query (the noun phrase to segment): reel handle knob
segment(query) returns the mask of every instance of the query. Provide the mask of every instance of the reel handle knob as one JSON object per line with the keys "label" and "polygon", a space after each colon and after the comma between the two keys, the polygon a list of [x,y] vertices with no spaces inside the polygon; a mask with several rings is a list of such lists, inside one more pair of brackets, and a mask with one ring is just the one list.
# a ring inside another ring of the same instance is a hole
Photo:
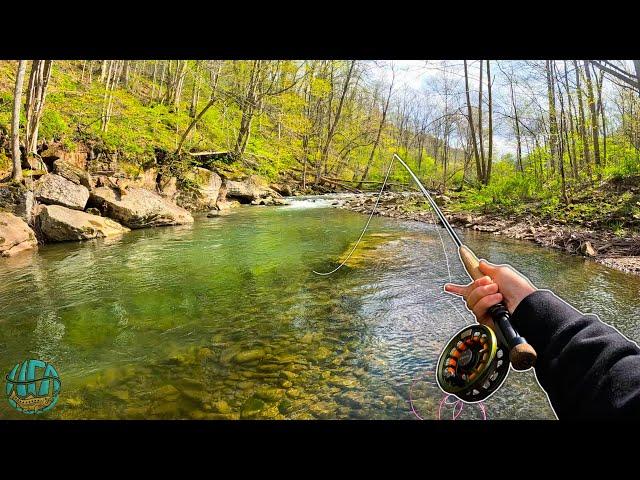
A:
{"label": "reel handle knob", "polygon": [[[515,370],[525,370],[534,366],[537,356],[536,350],[521,337],[511,324],[509,312],[503,304],[496,304],[489,311],[496,327],[506,343],[510,351],[510,360]],[[459,254],[463,264],[469,275],[475,280],[485,275],[479,270],[479,261],[476,255],[465,245],[459,246]]]}
{"label": "reel handle knob", "polygon": [[489,312],[497,329],[503,338],[510,351],[510,360],[514,369],[519,371],[528,369],[535,365],[537,354],[531,345],[527,343],[523,336],[522,338],[511,324],[509,312],[503,304],[499,303],[490,308]]}

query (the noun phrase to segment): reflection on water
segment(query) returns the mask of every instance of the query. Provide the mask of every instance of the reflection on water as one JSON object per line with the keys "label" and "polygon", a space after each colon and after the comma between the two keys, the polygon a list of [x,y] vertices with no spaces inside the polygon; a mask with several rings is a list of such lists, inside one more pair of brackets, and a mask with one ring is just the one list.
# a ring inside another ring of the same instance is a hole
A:
{"label": "reflection on water", "polygon": [[[408,397],[411,384],[414,407],[424,419],[457,413],[433,382],[438,353],[451,335],[473,319],[460,303],[442,292],[442,283],[467,279],[452,246],[445,237],[448,267],[434,226],[378,218],[372,221],[369,235],[344,268],[328,278],[314,275],[311,270],[330,271],[358,237],[366,217],[328,207],[331,201],[307,202],[279,208],[241,208],[222,218],[201,218],[192,226],[134,231],[119,238],[46,246],[38,254],[0,263],[0,369],[6,373],[15,363],[34,356],[54,363],[64,383],[58,406],[39,418],[334,418],[415,419]],[[550,288],[581,310],[596,313],[634,339],[639,339],[636,301],[640,279],[532,245],[481,234],[466,233],[465,241],[481,255],[495,262],[508,262],[527,273],[539,287]],[[485,402],[488,419],[553,418],[553,414],[532,373],[511,373],[502,389]],[[0,416],[23,418],[5,402],[0,402]],[[457,418],[479,418],[481,411],[465,409]]]}

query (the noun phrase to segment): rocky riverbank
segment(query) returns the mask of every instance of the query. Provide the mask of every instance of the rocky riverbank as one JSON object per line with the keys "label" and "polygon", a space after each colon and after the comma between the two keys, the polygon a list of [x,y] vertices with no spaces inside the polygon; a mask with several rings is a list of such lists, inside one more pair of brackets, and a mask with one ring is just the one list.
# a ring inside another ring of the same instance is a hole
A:
{"label": "rocky riverbank", "polygon": [[[498,214],[479,214],[452,212],[447,206],[450,202],[447,196],[442,195],[435,198],[451,224],[459,228],[465,228],[533,242],[541,246],[558,249],[594,260],[606,266],[626,272],[640,275],[640,236],[634,235],[623,238],[614,235],[611,231],[590,229],[581,226],[543,220],[534,215],[520,216],[502,216]],[[430,223],[434,223],[434,216],[423,197],[416,193],[396,193],[386,192],[381,196],[376,215]],[[370,213],[375,204],[377,193],[369,194],[351,194],[336,202],[334,206],[366,214]]]}
{"label": "rocky riverbank", "polygon": [[257,176],[231,179],[213,169],[194,166],[184,173],[180,181],[174,176],[162,175],[158,167],[151,167],[133,174],[126,174],[113,158],[101,163],[95,163],[96,152],[88,150],[71,154],[62,149],[50,148],[42,153],[37,165],[27,163],[24,182],[17,184],[6,179],[0,185],[0,256],[7,257],[32,249],[44,243],[83,240],[120,235],[134,229],[194,223],[193,212],[209,212],[209,218],[242,204],[257,205],[286,205],[283,195],[292,194],[291,186],[277,184],[269,186],[266,181]]}

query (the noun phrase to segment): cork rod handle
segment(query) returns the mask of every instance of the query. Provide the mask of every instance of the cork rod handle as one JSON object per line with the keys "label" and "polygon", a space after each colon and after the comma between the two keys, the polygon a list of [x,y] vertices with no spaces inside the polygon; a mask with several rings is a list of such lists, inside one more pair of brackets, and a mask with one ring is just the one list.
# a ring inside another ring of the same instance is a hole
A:
{"label": "cork rod handle", "polygon": [[[495,325],[500,331],[507,342],[510,350],[510,360],[515,370],[525,370],[535,365],[537,354],[531,345],[526,342],[511,325],[509,312],[503,304],[498,304],[489,310]],[[459,255],[464,266],[471,278],[475,280],[485,276],[479,269],[479,261],[476,255],[465,245],[459,246]]]}

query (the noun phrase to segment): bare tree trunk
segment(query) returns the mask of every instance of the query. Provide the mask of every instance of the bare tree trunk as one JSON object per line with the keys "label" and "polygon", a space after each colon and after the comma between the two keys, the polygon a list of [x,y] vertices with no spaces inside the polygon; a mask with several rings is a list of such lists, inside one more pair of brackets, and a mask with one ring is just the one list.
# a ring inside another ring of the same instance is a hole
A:
{"label": "bare tree trunk", "polygon": [[155,60],[154,63],[152,78],[152,86],[151,97],[151,101],[155,100],[156,88],[156,79],[158,67],[158,60]]}
{"label": "bare tree trunk", "polygon": [[213,74],[212,79],[212,90],[209,102],[205,105],[201,111],[196,115],[183,134],[180,140],[177,148],[175,153],[180,154],[184,143],[188,136],[190,132],[196,125],[200,119],[201,119],[211,106],[213,106],[217,99],[217,88],[220,71],[222,66],[222,62],[220,62],[217,67]]}
{"label": "bare tree trunk", "polygon": [[550,164],[552,173],[555,172],[556,163],[558,155],[558,145],[559,141],[555,99],[555,88],[553,76],[554,64],[552,60],[547,60],[546,63],[547,88],[549,112],[549,133],[550,155]]}
{"label": "bare tree trunk", "polygon": [[602,89],[604,77],[604,71],[600,71],[599,78],[598,75],[596,79],[597,101],[597,111],[602,121],[603,146],[602,159],[602,163],[605,167],[607,162],[607,157],[606,153],[607,149],[607,142],[606,121],[603,103],[602,93]]}
{"label": "bare tree trunk", "polygon": [[175,111],[179,110],[183,87],[186,74],[187,60],[181,61],[176,61],[176,77],[174,83],[173,89],[172,104]]}
{"label": "bare tree trunk", "polygon": [[234,152],[234,157],[241,158],[245,151],[249,138],[251,130],[251,126],[256,106],[257,98],[257,89],[262,73],[262,60],[254,60],[252,69],[246,92],[242,106],[242,115]]}
{"label": "bare tree trunk", "polygon": [[466,93],[467,106],[468,116],[467,116],[471,133],[471,136],[474,152],[476,167],[477,179],[481,182],[483,177],[482,174],[482,170],[475,131],[471,104],[470,99],[469,83],[467,62],[468,61],[464,60],[464,70]]}
{"label": "bare tree trunk", "polygon": [[574,110],[569,84],[568,79],[567,63],[565,59],[564,64],[564,82],[568,103],[568,108],[569,130],[571,137],[571,145],[570,156],[573,178],[578,179],[577,160],[577,152],[574,132],[575,130],[572,111]]}
{"label": "bare tree trunk", "polygon": [[19,60],[14,91],[14,97],[12,119],[12,127],[11,131],[12,141],[12,162],[13,166],[12,171],[12,180],[16,182],[22,181],[21,154],[20,148],[19,131],[20,122],[21,100],[27,60]]}
{"label": "bare tree trunk", "polygon": [[577,61],[574,61],[575,74],[576,78],[576,89],[578,97],[579,120],[580,122],[579,128],[583,149],[584,161],[587,168],[587,173],[591,179],[591,158],[589,144],[586,132],[586,120],[583,102],[581,82],[580,80],[581,76],[579,70],[579,65]]}
{"label": "bare tree trunk", "polygon": [[101,83],[105,82],[106,78],[107,71],[107,67],[110,62],[109,60],[102,60],[101,66],[101,70],[100,81]]}
{"label": "bare tree trunk", "polygon": [[27,155],[33,153],[37,153],[38,132],[40,123],[42,117],[49,79],[50,79],[52,62],[51,60],[34,60],[32,64],[25,109],[26,111],[26,122],[25,143]]}
{"label": "bare tree trunk", "polygon": [[[590,121],[594,153],[594,160],[597,169],[600,165],[601,161],[600,156],[598,126],[598,120],[592,82],[589,62],[585,60],[584,65],[587,89],[587,95],[590,114]],[[598,176],[601,174],[598,170]]]}
{"label": "bare tree trunk", "polygon": [[488,60],[486,61],[487,69],[487,78],[488,100],[488,125],[489,145],[488,152],[487,167],[485,179],[485,185],[489,185],[491,174],[492,169],[493,141],[493,131],[492,108],[492,87],[490,67],[490,61]]}
{"label": "bare tree trunk", "polygon": [[189,110],[189,116],[193,118],[196,116],[197,105],[199,100],[200,82],[200,77],[199,79],[200,73],[201,65],[200,61],[196,61],[196,67],[194,75],[194,80],[192,93],[191,102]]}
{"label": "bare tree trunk", "polygon": [[379,143],[382,131],[383,131],[389,106],[393,88],[395,77],[395,73],[394,71],[390,84],[386,100],[382,111],[382,115],[381,120],[379,124],[376,136],[368,161],[366,165],[360,181],[356,187],[357,189],[361,189],[363,180],[366,180],[369,170],[373,162],[374,156]]}
{"label": "bare tree trunk", "polygon": [[[318,166],[320,168],[323,164],[325,168],[328,160],[328,155],[331,143],[335,134],[335,130],[339,122],[341,115],[345,99],[357,60],[352,60],[344,84],[336,113],[333,121],[330,119],[330,124],[326,140],[321,153],[321,160]],[[318,168],[315,183],[318,184],[320,176],[320,171]]]}
{"label": "bare tree trunk", "polygon": [[486,185],[486,163],[484,145],[484,136],[482,118],[483,104],[482,106],[483,98],[483,85],[482,81],[483,77],[483,60],[480,61],[479,82],[478,111],[478,127],[479,145],[481,161],[481,165],[482,175],[480,179],[481,183]]}
{"label": "bare tree trunk", "polygon": [[129,60],[124,60],[123,71],[123,85],[125,89],[128,87],[129,79]]}

